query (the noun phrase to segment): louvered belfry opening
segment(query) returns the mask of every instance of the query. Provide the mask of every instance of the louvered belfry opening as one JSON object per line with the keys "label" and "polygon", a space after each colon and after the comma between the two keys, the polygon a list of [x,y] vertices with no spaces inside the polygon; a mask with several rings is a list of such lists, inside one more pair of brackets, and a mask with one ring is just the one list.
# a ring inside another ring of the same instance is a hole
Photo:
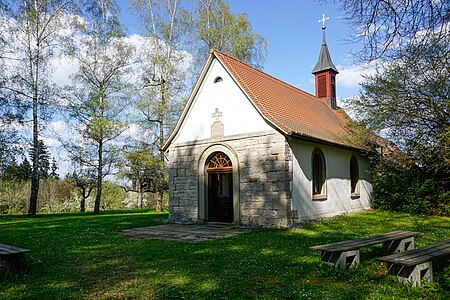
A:
{"label": "louvered belfry opening", "polygon": [[327,96],[326,75],[320,75],[322,76],[317,76],[317,97],[322,98],[326,98]]}

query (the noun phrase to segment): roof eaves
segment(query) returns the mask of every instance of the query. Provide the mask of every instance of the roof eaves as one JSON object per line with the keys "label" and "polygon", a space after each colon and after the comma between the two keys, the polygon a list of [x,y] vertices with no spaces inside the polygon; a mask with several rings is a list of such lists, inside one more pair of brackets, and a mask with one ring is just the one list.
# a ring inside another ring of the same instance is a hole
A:
{"label": "roof eaves", "polygon": [[210,54],[208,58],[205,62],[195,84],[194,85],[188,98],[179,117],[178,118],[176,123],[171,132],[162,146],[160,151],[166,151],[170,145],[170,144],[178,132],[196,95],[204,78],[206,74],[206,70],[208,69],[211,64],[213,60],[213,55],[214,49],[210,49]]}
{"label": "roof eaves", "polygon": [[364,149],[346,144],[333,142],[313,137],[299,132],[295,132],[291,131],[286,134],[287,137],[293,139],[305,140],[307,141],[314,142],[322,144],[336,147],[349,150],[361,152],[365,152],[365,149]]}

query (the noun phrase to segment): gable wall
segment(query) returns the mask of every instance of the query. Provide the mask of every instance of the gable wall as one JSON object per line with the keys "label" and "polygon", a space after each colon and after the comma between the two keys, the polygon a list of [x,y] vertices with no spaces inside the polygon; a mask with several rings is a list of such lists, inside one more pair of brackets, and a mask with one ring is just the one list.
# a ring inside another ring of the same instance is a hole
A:
{"label": "gable wall", "polygon": [[[330,216],[346,212],[358,211],[370,207],[370,193],[372,189],[370,181],[370,161],[366,158],[355,152],[333,147],[320,145],[309,142],[307,141],[291,141],[293,156],[293,176],[292,199],[292,208],[298,215],[298,222]],[[320,200],[313,199],[312,192],[312,153],[315,148],[322,149],[326,164],[326,199]],[[359,198],[352,198],[350,190],[350,160],[353,154],[356,156],[359,168]]]}
{"label": "gable wall", "polygon": [[[224,135],[226,136],[265,131],[272,129],[264,120],[255,108],[217,59],[214,59],[194,98],[193,102],[184,121],[172,143],[181,143],[206,139],[211,138],[211,127],[214,121],[213,114],[217,107],[222,114],[220,119],[224,126]],[[214,79],[219,76],[223,78],[222,82],[214,83]]]}

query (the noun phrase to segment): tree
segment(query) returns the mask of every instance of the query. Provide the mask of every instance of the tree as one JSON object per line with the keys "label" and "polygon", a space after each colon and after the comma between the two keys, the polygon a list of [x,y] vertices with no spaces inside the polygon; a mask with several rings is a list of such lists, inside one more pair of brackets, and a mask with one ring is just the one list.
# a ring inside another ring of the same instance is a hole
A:
{"label": "tree", "polygon": [[386,135],[397,142],[409,155],[410,159],[432,174],[436,175],[443,172],[442,176],[450,174],[450,170],[447,134],[450,128],[450,65],[450,37],[439,38],[433,40],[429,39],[429,43],[426,48],[422,45],[412,45],[405,49],[402,55],[382,68],[374,76],[368,76],[362,86],[361,97],[354,99],[351,103],[352,109],[358,113],[368,127],[377,130],[384,130]]}
{"label": "tree", "polygon": [[153,150],[145,147],[139,147],[138,149],[127,151],[124,153],[120,162],[120,176],[130,182],[131,182],[131,186],[121,186],[126,192],[131,191],[136,192],[138,196],[138,208],[142,208],[143,193],[157,193],[163,190],[168,190],[167,179],[165,175],[166,171],[164,162],[161,162],[158,155],[153,155]]}
{"label": "tree", "polygon": [[[358,55],[361,60],[373,60],[379,58],[394,58],[412,43],[417,46],[426,46],[435,39],[448,37],[450,29],[448,25],[450,10],[450,2],[447,0],[438,0],[434,1],[424,0],[405,1],[365,0],[333,0],[340,8],[344,12],[343,17],[355,30],[351,40],[355,42],[362,42],[364,46]],[[319,0],[319,2],[332,2],[328,1]],[[433,32],[433,36],[428,34]]]}
{"label": "tree", "polygon": [[49,177],[52,179],[58,180],[59,178],[59,176],[57,172],[56,171],[58,170],[58,166],[55,158],[53,156],[52,161],[52,163],[50,169]]}
{"label": "tree", "polygon": [[264,66],[267,49],[267,42],[264,37],[254,31],[246,14],[233,14],[229,5],[226,0],[197,0],[198,5],[197,12],[197,16],[195,20],[195,39],[199,41],[196,46],[196,57],[200,60],[198,64],[203,62],[210,49],[214,48],[251,65],[260,69]]}
{"label": "tree", "polygon": [[130,57],[133,49],[123,42],[124,33],[119,18],[119,12],[117,4],[113,1],[107,0],[98,0],[91,3],[87,8],[86,17],[86,23],[81,25],[82,36],[78,44],[74,45],[71,54],[79,64],[79,71],[74,75],[73,86],[68,92],[70,116],[75,120],[74,126],[79,135],[80,139],[66,146],[70,153],[77,156],[76,160],[87,167],[96,167],[96,194],[94,212],[98,213],[100,209],[103,179],[109,173],[117,151],[117,146],[113,143],[121,134],[126,129],[127,125],[122,116],[127,105],[129,96],[127,92],[128,85],[125,77],[129,74]]}
{"label": "tree", "polygon": [[39,187],[39,161],[38,154],[41,120],[46,120],[48,116],[45,109],[49,104],[55,101],[55,92],[49,78],[50,70],[47,64],[57,44],[56,40],[63,26],[62,19],[72,1],[56,0],[23,0],[20,4],[14,3],[8,6],[15,11],[11,12],[11,18],[5,15],[5,10],[2,10],[2,19],[7,30],[10,35],[8,40],[2,40],[8,44],[9,49],[13,49],[14,57],[10,57],[9,61],[14,61],[14,72],[1,87],[3,92],[20,101],[22,108],[31,109],[32,131],[32,163],[33,167],[30,202],[28,216],[35,216],[37,209],[37,202]]}
{"label": "tree", "polygon": [[50,155],[47,147],[41,139],[40,141],[39,139],[37,148],[32,147],[29,152],[30,159],[31,158],[37,157],[38,163],[38,177],[41,179],[48,179],[49,177],[50,165]]}
{"label": "tree", "polygon": [[86,206],[86,202],[90,195],[92,191],[96,186],[95,174],[95,170],[83,169],[79,169],[74,171],[69,175],[65,177],[72,183],[72,185],[76,187],[81,197],[80,204],[80,212],[85,212]]}
{"label": "tree", "polygon": [[[180,4],[180,0],[170,0],[166,1],[156,0],[137,0],[132,2],[139,16],[147,29],[146,33],[152,44],[152,49],[148,54],[144,80],[143,84],[144,88],[136,105],[137,109],[141,112],[143,117],[139,121],[144,127],[156,133],[152,144],[161,149],[170,128],[172,127],[181,108],[180,103],[187,81],[187,70],[182,68],[186,55],[183,48],[187,43],[187,32],[190,27],[189,14]],[[162,184],[159,191],[159,199],[157,203],[157,210],[162,211],[163,194],[166,190]],[[164,152],[159,152],[159,160],[162,167],[165,163]]]}
{"label": "tree", "polygon": [[[362,86],[360,97],[351,100],[350,105],[364,125],[371,129],[382,133],[396,142],[407,155],[406,161],[397,161],[394,168],[383,160],[374,167],[374,199],[384,206],[387,202],[395,207],[403,207],[413,211],[436,211],[447,205],[450,193],[450,146],[448,136],[450,125],[450,30],[449,22],[450,2],[445,0],[429,1],[424,0],[406,1],[381,1],[344,0],[339,2],[340,7],[345,11],[348,22],[359,29],[354,38],[363,42],[363,48],[357,57],[362,60],[370,60],[379,59],[380,63],[375,75],[367,77]],[[408,194],[413,196],[399,204],[391,199],[377,199],[396,193],[392,182],[406,180],[411,187]],[[423,197],[416,195],[427,195],[426,202]]]}

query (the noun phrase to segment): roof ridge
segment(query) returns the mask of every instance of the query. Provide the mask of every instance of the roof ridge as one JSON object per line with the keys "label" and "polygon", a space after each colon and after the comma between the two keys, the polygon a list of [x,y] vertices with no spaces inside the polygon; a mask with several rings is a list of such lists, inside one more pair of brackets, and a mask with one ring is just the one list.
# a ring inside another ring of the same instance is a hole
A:
{"label": "roof ridge", "polygon": [[265,76],[269,77],[275,81],[287,86],[288,87],[302,93],[314,98],[314,99],[321,100],[321,99],[307,92],[288,83],[269,74],[250,65],[235,58],[216,49],[211,49],[211,53],[217,52],[229,58],[254,70],[260,73]]}
{"label": "roof ridge", "polygon": [[[258,72],[274,81],[283,85],[290,89],[300,93],[309,97],[315,101],[317,101],[325,103],[325,107],[343,123],[340,126],[347,131],[344,120],[339,115],[336,111],[329,106],[325,99],[319,98],[292,85],[283,81],[252,66],[218,50],[214,49],[211,49],[210,53],[213,54],[216,52],[223,56],[247,67]],[[285,128],[290,129],[290,127],[281,121],[272,114],[270,112],[265,106],[258,98],[252,90],[248,86],[231,64],[229,64],[242,83],[246,86],[247,90],[251,92],[253,96],[258,103],[264,110],[267,114],[280,124],[284,126]]]}
{"label": "roof ridge", "polygon": [[[241,84],[245,85],[246,89],[251,93],[253,98],[257,101],[260,107],[264,109],[265,113],[266,113],[280,124],[284,126],[287,130],[290,127],[288,126],[282,122],[272,114],[270,112],[262,103],[258,98],[254,92],[248,86],[245,82],[231,64],[229,64],[229,67],[233,69],[235,75],[239,77],[240,84]],[[221,52],[216,50],[218,53],[222,54],[227,57],[232,59],[237,62],[239,62],[256,70],[257,70],[263,74],[265,74],[265,73],[242,62],[232,57]],[[289,131],[283,130],[287,132]]]}

